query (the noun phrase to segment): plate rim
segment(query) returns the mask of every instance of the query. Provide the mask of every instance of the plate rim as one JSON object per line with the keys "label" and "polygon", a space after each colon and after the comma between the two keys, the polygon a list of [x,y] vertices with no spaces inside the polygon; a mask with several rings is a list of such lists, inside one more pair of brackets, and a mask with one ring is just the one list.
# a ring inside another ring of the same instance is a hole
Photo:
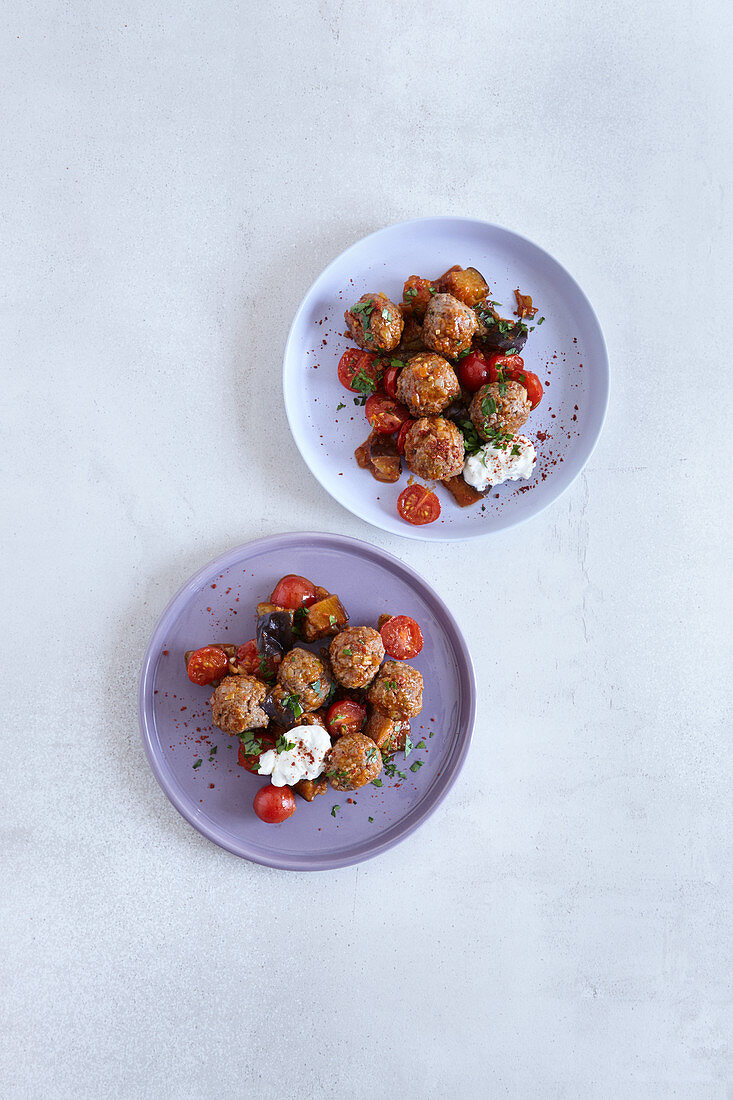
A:
{"label": "plate rim", "polygon": [[[363,522],[389,534],[423,542],[462,542],[499,535],[519,525],[534,519],[559,500],[576,481],[592,457],[604,428],[610,399],[610,363],[606,339],[599,319],[585,291],[561,261],[529,237],[503,225],[468,215],[454,215],[447,214],[422,217],[395,222],[381,227],[359,238],[336,255],[317,275],[304,294],[292,320],[283,354],[282,388],[284,405],[290,431],[302,460],[312,475],[333,500]],[[329,487],[314,469],[304,454],[295,425],[295,409],[291,404],[286,383],[288,364],[296,326],[317,283],[338,263],[351,252],[369,240],[398,228],[423,224],[463,222],[506,233],[531,246],[560,268],[577,290],[596,326],[602,352],[603,388],[600,416],[594,438],[586,437],[588,449],[578,470],[563,488],[529,515],[510,517],[498,526],[487,529],[477,525],[476,530],[465,533],[439,533],[427,535],[422,528],[405,524],[405,531],[398,530],[376,519],[368,518]]]}
{"label": "plate rim", "polygon": [[[138,683],[138,719],[144,751],[154,776],[163,793],[181,816],[208,840],[234,855],[260,865],[288,871],[326,871],[356,865],[379,855],[407,839],[436,811],[452,789],[465,764],[475,728],[478,701],[475,668],[464,634],[450,608],[430,584],[415,570],[391,553],[357,538],[328,532],[303,531],[278,533],[249,540],[211,559],[181,586],[167,603],[157,620],[145,650]],[[197,589],[212,573],[234,565],[244,551],[267,548],[268,544],[298,543],[304,539],[314,540],[337,549],[346,546],[363,554],[365,550],[383,564],[395,568],[437,603],[452,631],[456,657],[463,662],[468,684],[466,726],[450,774],[435,799],[405,828],[357,856],[326,857],[316,866],[303,866],[299,861],[287,857],[263,858],[259,852],[247,851],[247,844],[234,845],[228,839],[230,834],[197,819],[195,811],[170,782],[153,747],[152,729],[149,725],[146,704],[152,695],[155,671],[170,618],[180,601]]]}

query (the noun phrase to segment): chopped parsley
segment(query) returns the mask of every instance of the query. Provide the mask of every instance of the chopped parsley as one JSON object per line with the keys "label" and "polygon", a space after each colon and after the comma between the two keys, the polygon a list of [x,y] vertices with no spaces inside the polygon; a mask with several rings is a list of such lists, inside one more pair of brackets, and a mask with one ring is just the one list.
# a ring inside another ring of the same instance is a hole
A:
{"label": "chopped parsley", "polygon": [[368,821],[372,823],[374,822],[374,818],[370,816],[369,815]]}
{"label": "chopped parsley", "polygon": [[405,291],[404,296],[406,300],[410,300],[417,296],[417,288],[413,287],[410,287]]}
{"label": "chopped parsley", "polygon": [[194,762],[193,767],[195,769],[201,766],[202,762],[202,761],[201,757]]}
{"label": "chopped parsley", "polygon": [[246,731],[239,735],[239,739],[244,749],[246,755],[259,755],[262,751],[263,747],[263,743],[260,739],[256,737],[252,731]]}
{"label": "chopped parsley", "polygon": [[424,740],[420,740],[415,747],[417,749],[424,748],[426,747],[425,742]]}
{"label": "chopped parsley", "polygon": [[392,316],[389,310],[383,308],[382,313],[382,318],[388,321],[392,320]]}
{"label": "chopped parsley", "polygon": [[342,409],[346,407],[344,402],[340,402],[337,406],[337,407],[336,411],[340,411]]}
{"label": "chopped parsley", "polygon": [[280,735],[276,741],[276,749],[277,753],[291,751],[295,746],[295,742],[289,741],[285,735]]}
{"label": "chopped parsley", "polygon": [[340,806],[341,805],[337,804],[332,807],[331,812],[331,816],[335,818],[336,817],[336,813],[340,810]]}
{"label": "chopped parsley", "polygon": [[496,414],[497,408],[495,400],[491,395],[487,395],[481,402],[481,411],[486,418]]}
{"label": "chopped parsley", "polygon": [[352,649],[348,647],[344,647],[341,652],[344,656],[348,656],[349,657],[353,655],[353,653]]}
{"label": "chopped parsley", "polygon": [[482,447],[484,442],[479,436],[473,423],[469,420],[458,421],[458,426],[463,434],[465,451],[466,455],[472,455],[478,452]]}
{"label": "chopped parsley", "polygon": [[543,316],[539,318],[537,322],[537,325],[541,325],[545,320],[545,317]]}
{"label": "chopped parsley", "polygon": [[299,636],[302,632],[302,627],[307,617],[307,607],[301,606],[294,611],[293,618],[293,633]]}
{"label": "chopped parsley", "polygon": [[381,787],[383,784],[381,779],[376,779],[372,781],[372,785],[376,786],[377,787]]}
{"label": "chopped parsley", "polygon": [[291,709],[296,719],[303,715],[303,709],[300,703],[299,695],[292,693],[282,697],[281,704],[282,709]]}
{"label": "chopped parsley", "polygon": [[417,772],[423,765],[423,761],[417,760],[410,767],[411,772]]}
{"label": "chopped parsley", "polygon": [[414,746],[409,735],[410,734],[406,734],[405,741],[405,747],[404,749],[405,757],[409,756],[410,752],[412,751]]}

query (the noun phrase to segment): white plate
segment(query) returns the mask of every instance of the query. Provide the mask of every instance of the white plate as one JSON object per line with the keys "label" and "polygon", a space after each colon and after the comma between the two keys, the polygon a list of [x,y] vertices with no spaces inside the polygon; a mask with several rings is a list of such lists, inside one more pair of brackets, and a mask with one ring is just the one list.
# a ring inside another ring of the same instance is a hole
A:
{"label": "white plate", "polygon": [[[446,541],[478,537],[510,527],[537,514],[559,496],[579,474],[591,454],[601,430],[608,401],[609,369],[606,347],[596,314],[579,286],[558,262],[530,241],[506,229],[474,219],[436,217],[402,223],[376,232],[343,251],[316,279],[296,313],[285,348],[283,382],[286,411],[295,442],[313,474],[333,497],[356,515],[389,532],[416,539]],[[535,441],[539,457],[531,480],[506,483],[491,491],[484,503],[461,509],[442,486],[435,487],[443,509],[439,520],[416,528],[398,516],[395,500],[407,483],[408,471],[393,485],[380,484],[356,464],[353,451],[370,434],[363,408],[353,405],[353,394],[342,387],[336,374],[339,358],[353,343],[345,337],[344,311],[366,292],[384,291],[395,302],[401,301],[403,284],[411,273],[433,278],[454,264],[477,267],[489,283],[493,298],[502,303],[501,315],[511,317],[515,308],[514,287],[531,296],[539,311],[522,354],[527,369],[538,374],[546,392],[522,431]]]}

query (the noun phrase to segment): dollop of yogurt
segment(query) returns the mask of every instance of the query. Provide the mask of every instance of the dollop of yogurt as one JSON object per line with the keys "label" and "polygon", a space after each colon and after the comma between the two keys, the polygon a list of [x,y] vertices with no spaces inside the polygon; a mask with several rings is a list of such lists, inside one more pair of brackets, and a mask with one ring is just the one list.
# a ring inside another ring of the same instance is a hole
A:
{"label": "dollop of yogurt", "polygon": [[260,756],[258,771],[260,775],[270,775],[272,785],[278,787],[295,784],[302,779],[315,779],[323,772],[325,755],[331,747],[331,740],[325,728],[320,725],[305,725],[292,728],[283,735],[285,740],[294,746],[290,749],[279,751],[275,749],[269,750]]}
{"label": "dollop of yogurt", "polygon": [[495,486],[509,480],[527,479],[531,477],[537,457],[534,445],[526,436],[516,435],[512,441],[507,444],[507,449],[503,450],[487,442],[479,451],[467,458],[463,472],[464,480],[478,491],[483,491],[489,486]]}

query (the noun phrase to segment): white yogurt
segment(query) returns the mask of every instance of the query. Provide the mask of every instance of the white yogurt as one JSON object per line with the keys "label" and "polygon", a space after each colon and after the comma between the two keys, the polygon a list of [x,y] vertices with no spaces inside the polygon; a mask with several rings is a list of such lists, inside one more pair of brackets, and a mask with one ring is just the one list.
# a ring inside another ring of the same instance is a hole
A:
{"label": "white yogurt", "polygon": [[331,740],[325,728],[320,725],[304,725],[295,727],[283,735],[286,741],[292,743],[293,747],[285,751],[269,750],[262,754],[259,761],[259,774],[271,776],[272,785],[279,787],[295,784],[302,779],[315,779],[322,773],[324,766],[324,757],[331,747]]}
{"label": "white yogurt", "polygon": [[537,456],[533,443],[526,436],[518,435],[507,445],[507,449],[503,450],[487,442],[476,454],[467,457],[463,473],[464,480],[478,491],[483,491],[490,486],[495,486],[509,480],[527,479],[531,477]]}

